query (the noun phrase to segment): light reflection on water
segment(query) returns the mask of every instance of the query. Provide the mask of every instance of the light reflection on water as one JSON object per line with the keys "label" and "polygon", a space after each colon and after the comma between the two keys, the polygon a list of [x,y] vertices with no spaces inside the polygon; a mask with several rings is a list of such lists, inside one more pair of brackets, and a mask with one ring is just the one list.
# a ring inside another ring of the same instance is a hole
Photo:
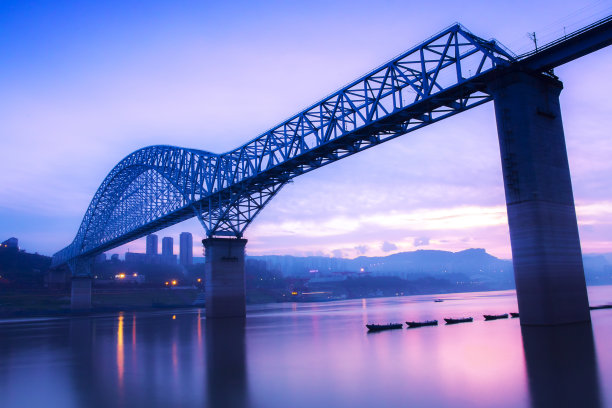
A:
{"label": "light reflection on water", "polygon": [[122,390],[123,386],[124,362],[124,354],[123,331],[123,323],[124,317],[121,311],[118,317],[117,342],[117,363],[118,377],[119,389]]}
{"label": "light reflection on water", "polygon": [[[274,407],[350,406],[355,407],[439,406],[482,407],[610,406],[611,390],[600,385],[612,383],[612,309],[592,311],[593,325],[575,325],[553,328],[521,327],[518,319],[483,322],[481,314],[516,312],[516,301],[512,291],[443,295],[443,303],[433,303],[434,296],[362,299],[323,303],[259,305],[250,307],[248,319],[207,320],[200,309],[129,313],[92,317],[0,322],[0,407],[50,406],[73,407],[147,406]],[[366,334],[364,323],[435,319],[473,315],[473,323]],[[591,305],[611,302],[612,287],[590,287]]]}

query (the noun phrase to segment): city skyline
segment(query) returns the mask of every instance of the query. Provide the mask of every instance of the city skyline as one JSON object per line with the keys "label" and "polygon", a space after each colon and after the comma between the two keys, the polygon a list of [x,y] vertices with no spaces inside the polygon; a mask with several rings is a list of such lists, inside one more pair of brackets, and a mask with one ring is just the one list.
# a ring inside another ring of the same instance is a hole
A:
{"label": "city skyline", "polygon": [[[100,255],[108,255],[115,254],[121,257],[125,258],[126,254],[130,253],[131,254],[166,257],[176,257],[173,236],[162,236],[161,241],[161,251],[160,253],[159,238],[159,234],[155,233],[146,235],[143,239],[145,243],[144,251],[140,252],[136,251],[131,251],[128,246],[126,252],[120,253],[117,251],[118,247],[104,252]],[[193,252],[188,249],[193,247],[193,241],[192,234],[188,232],[181,232],[179,236],[178,245],[178,251],[179,256],[176,260],[182,265],[189,265],[193,263]]]}
{"label": "city skyline", "polygon": [[[246,142],[293,113],[457,20],[481,37],[493,36],[517,53],[530,49],[526,32],[537,31],[542,43],[578,26],[604,9],[600,2],[563,5],[551,2],[520,3],[534,11],[527,16],[516,6],[493,6],[480,2],[481,15],[476,19],[471,10],[448,3],[448,10],[412,25],[409,30],[373,20],[357,7],[334,26],[355,40],[321,50],[327,34],[309,30],[306,23],[322,5],[315,2],[312,8],[264,5],[259,9],[234,10],[225,6],[203,6],[192,19],[182,11],[172,10],[174,21],[159,4],[134,25],[119,17],[115,27],[129,38],[121,47],[103,37],[107,30],[95,13],[106,9],[83,8],[84,18],[101,32],[84,29],[73,11],[57,6],[69,23],[63,31],[38,24],[28,36],[18,36],[20,24],[41,22],[21,19],[17,5],[1,30],[13,42],[2,51],[9,66],[0,68],[3,90],[0,130],[7,153],[0,171],[13,177],[4,178],[0,194],[0,233],[19,238],[24,248],[50,255],[70,243],[92,196],[106,174],[123,157],[139,147],[159,143],[223,152]],[[479,246],[499,257],[510,258],[510,251],[493,104],[486,105],[298,178],[275,198],[246,232],[248,254],[329,255],[347,257],[380,255],[419,249],[460,250]],[[559,68],[556,73],[565,84],[561,100],[583,252],[610,252],[612,241],[611,148],[605,131],[609,126],[607,91],[601,80],[612,57],[609,49]],[[205,232],[195,219],[158,232],[162,237],[188,231],[200,238]],[[144,238],[108,252],[144,251]],[[292,27],[282,18],[301,11],[307,18]],[[352,19],[371,22],[372,33],[365,37]],[[48,52],[35,41],[44,33],[53,45]],[[222,28],[214,16],[234,17],[229,28]],[[495,22],[520,16],[511,28]],[[241,37],[232,32],[232,24],[245,24]],[[392,10],[402,3],[385,2],[381,12]],[[251,62],[248,72],[238,68],[243,57]],[[72,38],[76,28],[88,34],[82,39]],[[78,52],[85,52],[91,58],[73,61]],[[91,41],[101,46],[97,52],[85,48]],[[95,62],[106,62],[104,72],[96,71]],[[229,89],[238,89],[243,98],[234,99]],[[340,13],[334,5],[325,19]],[[45,75],[36,64],[47,61]],[[122,87],[133,90],[134,97],[128,97]],[[198,239],[193,253],[202,253]],[[42,193],[48,200],[33,200]],[[53,179],[40,181],[40,173]],[[575,12],[590,4],[585,13]],[[209,78],[222,78],[220,85]]]}

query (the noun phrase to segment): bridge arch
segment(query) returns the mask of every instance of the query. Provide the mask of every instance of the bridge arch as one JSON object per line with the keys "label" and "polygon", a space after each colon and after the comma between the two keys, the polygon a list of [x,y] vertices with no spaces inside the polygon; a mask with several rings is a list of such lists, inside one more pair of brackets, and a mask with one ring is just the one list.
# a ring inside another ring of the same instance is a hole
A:
{"label": "bridge arch", "polygon": [[90,203],[74,240],[68,247],[54,255],[54,264],[65,262],[73,258],[103,252],[99,250],[110,245],[116,246],[117,240],[131,231],[140,229],[169,213],[188,206],[200,197],[208,194],[213,184],[210,179],[217,161],[217,155],[206,151],[163,145],[156,145],[140,149],[127,156],[112,169],[100,185]]}

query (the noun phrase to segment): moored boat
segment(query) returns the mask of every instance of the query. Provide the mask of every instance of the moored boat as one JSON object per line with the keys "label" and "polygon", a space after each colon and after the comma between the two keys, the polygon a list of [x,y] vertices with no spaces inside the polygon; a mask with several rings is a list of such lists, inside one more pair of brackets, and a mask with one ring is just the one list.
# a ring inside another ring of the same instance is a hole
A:
{"label": "moored boat", "polygon": [[446,322],[446,324],[454,324],[466,322],[472,322],[474,318],[470,317],[465,317],[463,318],[444,318],[444,319]]}
{"label": "moored boat", "polygon": [[518,312],[514,313],[516,312],[511,312],[510,315],[512,318],[517,318],[519,317],[519,313]]}
{"label": "moored boat", "polygon": [[487,320],[491,320],[504,319],[508,318],[508,314],[506,313],[507,314],[491,315],[483,315],[484,319]]}
{"label": "moored boat", "polygon": [[434,302],[439,303],[445,301],[442,299],[434,299]]}
{"label": "moored boat", "polygon": [[400,329],[403,327],[402,323],[390,323],[388,324],[381,324],[383,325],[375,324],[366,324],[366,328],[367,327],[369,331],[380,331],[394,329]]}
{"label": "moored boat", "polygon": [[612,308],[612,304],[606,304],[608,305],[604,305],[590,306],[589,309],[592,310],[607,309]]}
{"label": "moored boat", "polygon": [[436,320],[431,320],[429,321],[417,322],[411,321],[413,322],[406,321],[407,327],[408,328],[413,328],[427,326],[436,326],[438,325],[438,321]]}

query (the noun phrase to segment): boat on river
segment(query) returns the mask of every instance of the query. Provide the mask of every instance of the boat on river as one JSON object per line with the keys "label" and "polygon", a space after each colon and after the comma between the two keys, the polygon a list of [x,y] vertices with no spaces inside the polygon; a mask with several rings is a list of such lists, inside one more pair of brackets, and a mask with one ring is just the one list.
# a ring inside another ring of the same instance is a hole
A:
{"label": "boat on river", "polygon": [[485,320],[491,320],[504,319],[508,318],[508,314],[506,313],[507,314],[491,315],[483,315],[483,316]]}
{"label": "boat on river", "polygon": [[428,320],[430,321],[417,322],[411,321],[413,322],[407,321],[406,322],[407,328],[414,328],[426,326],[437,326],[439,321],[435,320]]}
{"label": "boat on river", "polygon": [[446,322],[446,324],[454,324],[468,322],[472,322],[474,318],[470,317],[465,317],[463,318],[444,318],[444,319]]}
{"label": "boat on river", "polygon": [[402,323],[389,323],[387,324],[365,324],[368,329],[368,330],[373,332],[375,331],[379,331],[395,329],[400,329],[403,327]]}
{"label": "boat on river", "polygon": [[606,305],[602,305],[590,306],[589,309],[592,310],[607,309],[612,308],[612,304],[608,304]]}

